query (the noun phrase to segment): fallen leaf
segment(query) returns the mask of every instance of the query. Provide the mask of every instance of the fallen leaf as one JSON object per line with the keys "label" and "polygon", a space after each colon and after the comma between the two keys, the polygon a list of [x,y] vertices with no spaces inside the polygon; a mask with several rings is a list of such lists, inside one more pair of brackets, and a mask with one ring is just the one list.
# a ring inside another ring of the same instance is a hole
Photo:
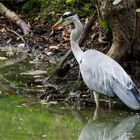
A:
{"label": "fallen leaf", "polygon": [[50,46],[49,49],[56,50],[54,49],[58,49],[58,46]]}
{"label": "fallen leaf", "polygon": [[6,29],[5,28],[1,28],[0,31],[1,32],[6,32]]}

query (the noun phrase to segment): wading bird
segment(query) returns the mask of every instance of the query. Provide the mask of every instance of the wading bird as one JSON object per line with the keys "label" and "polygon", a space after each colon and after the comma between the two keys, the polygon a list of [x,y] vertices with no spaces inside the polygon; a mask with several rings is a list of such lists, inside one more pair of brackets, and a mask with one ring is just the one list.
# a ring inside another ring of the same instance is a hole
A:
{"label": "wading bird", "polygon": [[83,30],[83,26],[79,19],[77,15],[71,12],[67,12],[62,15],[62,16],[58,22],[54,25],[53,25],[52,29],[57,29],[64,26],[71,24],[69,23],[74,23],[75,27],[75,29],[71,31],[70,40],[71,48],[74,55],[80,67],[80,71],[83,79],[85,83],[88,87],[89,89],[94,91],[94,94],[96,106],[97,109],[99,106],[99,94],[103,94],[109,96],[109,97],[113,97],[116,95],[129,107],[135,110],[136,110],[140,109],[140,93],[135,85],[129,76],[119,64],[114,60],[108,56],[98,51],[94,50],[88,50],[84,52],[81,50],[78,44],[78,40]]}

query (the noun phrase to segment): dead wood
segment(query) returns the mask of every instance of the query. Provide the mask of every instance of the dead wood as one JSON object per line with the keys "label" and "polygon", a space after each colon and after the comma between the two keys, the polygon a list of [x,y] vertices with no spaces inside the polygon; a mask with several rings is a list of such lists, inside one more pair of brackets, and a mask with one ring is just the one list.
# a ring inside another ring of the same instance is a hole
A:
{"label": "dead wood", "polygon": [[21,19],[17,16],[15,12],[11,11],[5,7],[1,2],[0,4],[0,14],[4,16],[14,22],[20,27],[24,34],[24,35],[28,34],[30,30],[28,25]]}

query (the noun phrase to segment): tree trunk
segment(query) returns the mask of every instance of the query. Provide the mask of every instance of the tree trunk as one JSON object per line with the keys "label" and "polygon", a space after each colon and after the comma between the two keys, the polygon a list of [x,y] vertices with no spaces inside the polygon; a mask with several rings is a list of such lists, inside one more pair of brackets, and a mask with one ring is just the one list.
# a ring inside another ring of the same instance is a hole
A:
{"label": "tree trunk", "polygon": [[108,22],[112,33],[113,39],[111,47],[108,52],[107,55],[118,61],[122,61],[121,60],[126,58],[130,53],[134,53],[134,55],[140,55],[140,40],[139,36],[140,32],[140,14],[135,12],[134,7],[134,3],[130,3],[132,2],[126,0],[122,0],[118,5],[114,5],[112,4],[112,0],[97,0],[98,6],[100,13],[101,19],[107,20]]}

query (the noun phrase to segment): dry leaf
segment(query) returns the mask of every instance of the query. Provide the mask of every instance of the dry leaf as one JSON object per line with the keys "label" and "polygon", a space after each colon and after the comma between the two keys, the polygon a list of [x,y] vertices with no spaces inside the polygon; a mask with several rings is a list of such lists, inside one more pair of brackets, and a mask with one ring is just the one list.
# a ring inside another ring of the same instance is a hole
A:
{"label": "dry leaf", "polygon": [[56,50],[54,49],[59,49],[58,46],[50,46],[49,49]]}
{"label": "dry leaf", "polygon": [[1,28],[0,31],[1,32],[6,32],[6,29],[5,28]]}

